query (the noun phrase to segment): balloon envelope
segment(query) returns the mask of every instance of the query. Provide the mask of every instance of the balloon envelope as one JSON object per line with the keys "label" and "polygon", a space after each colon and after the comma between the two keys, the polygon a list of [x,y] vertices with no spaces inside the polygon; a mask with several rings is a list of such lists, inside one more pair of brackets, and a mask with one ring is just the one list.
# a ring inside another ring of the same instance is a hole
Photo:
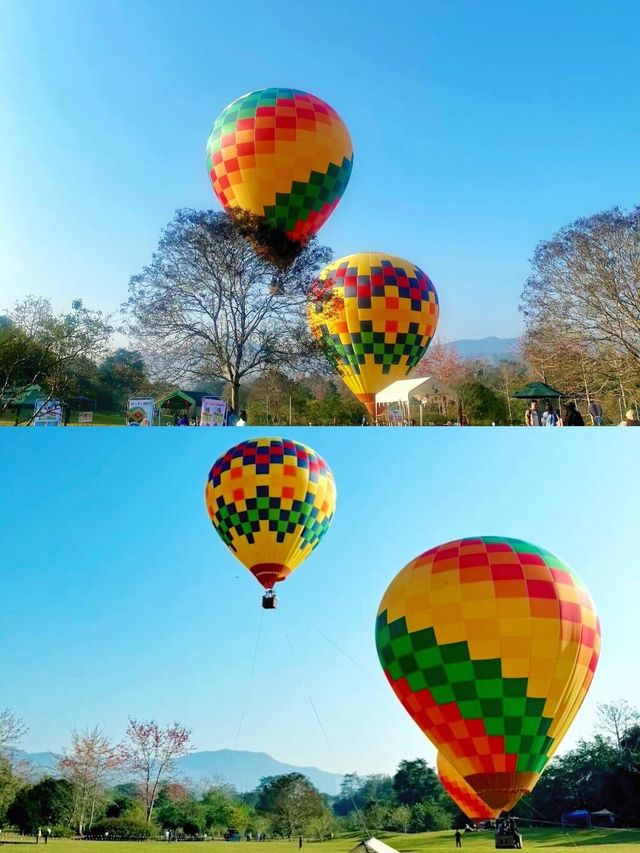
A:
{"label": "balloon envelope", "polygon": [[439,779],[444,789],[458,807],[466,816],[474,821],[493,820],[500,816],[500,809],[490,808],[468,784],[441,752],[438,752],[436,766]]}
{"label": "balloon envelope", "polygon": [[215,462],[209,474],[205,492],[207,510],[216,531],[232,552],[266,589],[283,580],[313,551],[327,531],[335,511],[336,491],[333,475],[326,463],[316,452],[301,443],[279,438],[258,438],[242,442],[231,448]]}
{"label": "balloon envelope", "polygon": [[323,270],[312,292],[308,308],[308,317],[313,336],[324,343],[345,384],[368,409],[371,414],[375,415],[375,394],[396,380],[405,377],[424,355],[435,332],[439,311],[438,297],[434,285],[423,271],[413,263],[392,255],[370,252],[350,255],[333,262]]}
{"label": "balloon envelope", "polygon": [[272,227],[282,230],[294,241],[304,243],[318,231],[336,207],[348,183],[353,163],[353,149],[348,129],[334,109],[314,95],[296,89],[269,88],[251,92],[232,102],[216,119],[207,144],[207,166],[214,191],[225,210],[239,208],[264,218]]}
{"label": "balloon envelope", "polygon": [[531,791],[549,758],[553,755],[581,705],[592,680],[600,649],[600,627],[590,595],[574,571],[547,550],[520,540],[498,537],[460,539],[431,549],[409,563],[391,583],[380,604],[376,630],[377,652],[389,682],[410,716],[490,808],[509,810],[524,793]]}

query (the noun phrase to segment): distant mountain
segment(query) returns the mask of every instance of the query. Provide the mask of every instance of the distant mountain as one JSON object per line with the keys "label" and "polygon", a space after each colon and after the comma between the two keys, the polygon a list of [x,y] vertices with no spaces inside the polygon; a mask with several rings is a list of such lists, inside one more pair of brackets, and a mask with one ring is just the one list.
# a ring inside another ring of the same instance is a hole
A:
{"label": "distant mountain", "polygon": [[40,775],[46,772],[51,772],[55,769],[57,758],[52,752],[28,753],[21,750],[17,750],[13,752],[13,756],[16,762],[26,762],[34,767],[34,775]]}
{"label": "distant mountain", "polygon": [[464,358],[487,358],[493,361],[513,354],[512,350],[517,345],[517,338],[512,338],[487,337],[482,339],[464,339],[451,342],[451,345],[456,347],[460,355]]}
{"label": "distant mountain", "polygon": [[227,749],[214,751],[196,752],[182,758],[178,763],[179,773],[197,783],[215,779],[221,779],[232,784],[238,791],[249,791],[254,789],[262,777],[298,772],[304,774],[322,793],[337,794],[342,780],[342,775],[328,772],[314,767],[303,767],[282,763],[265,753],[231,750]]}
{"label": "distant mountain", "polygon": [[[187,778],[197,786],[207,782],[222,781],[231,784],[240,792],[254,790],[262,777],[298,772],[304,774],[323,793],[334,795],[338,793],[343,777],[339,774],[332,773],[313,767],[301,767],[281,762],[264,753],[232,750],[224,750],[195,752],[178,760],[177,765],[178,776]],[[16,755],[17,760],[28,761],[34,768],[34,776],[55,770],[56,758],[51,752],[33,753],[18,751]]]}

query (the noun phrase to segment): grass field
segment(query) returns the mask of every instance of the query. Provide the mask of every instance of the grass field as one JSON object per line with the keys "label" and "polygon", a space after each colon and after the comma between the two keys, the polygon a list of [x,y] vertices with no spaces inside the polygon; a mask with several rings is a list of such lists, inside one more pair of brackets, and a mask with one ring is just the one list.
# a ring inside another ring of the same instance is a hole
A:
{"label": "grass field", "polygon": [[[618,853],[625,847],[631,853],[640,846],[640,830],[620,830],[598,829],[589,830],[523,829],[524,849],[539,849],[545,853],[575,847],[598,847],[598,853],[606,853],[615,849]],[[125,842],[83,841],[53,838],[47,846],[47,853],[79,853],[79,849],[87,853],[139,853],[142,847],[146,853],[165,853],[177,845],[159,841]],[[456,851],[452,831],[406,835],[381,833],[377,836],[402,853],[420,853],[425,850],[442,851]],[[180,846],[194,847],[204,853],[282,853],[298,853],[297,839],[291,842],[283,841],[268,841],[262,844],[255,842],[184,842]],[[308,846],[316,853],[348,853],[360,840],[360,836],[350,835],[323,842],[305,842],[303,852]],[[484,853],[495,850],[493,832],[482,832],[477,834],[463,834],[463,852]],[[33,839],[2,835],[5,841],[0,841],[0,846],[12,847],[34,845]]]}

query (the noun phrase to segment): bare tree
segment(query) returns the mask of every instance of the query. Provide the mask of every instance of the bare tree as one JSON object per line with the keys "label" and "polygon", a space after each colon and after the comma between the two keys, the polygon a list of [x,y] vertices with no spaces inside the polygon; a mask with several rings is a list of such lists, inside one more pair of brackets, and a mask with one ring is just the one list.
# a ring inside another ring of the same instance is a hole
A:
{"label": "bare tree", "polygon": [[127,727],[125,741],[122,745],[121,750],[124,766],[139,784],[145,808],[146,820],[150,822],[160,784],[169,778],[174,771],[176,759],[190,752],[193,748],[190,743],[191,731],[176,722],[162,729],[156,721],[141,721],[130,719]]}
{"label": "bare tree", "polygon": [[74,812],[79,834],[83,836],[86,825],[90,829],[93,823],[98,800],[110,775],[122,765],[123,757],[120,750],[113,744],[99,727],[80,733],[72,731],[72,750],[58,757],[58,772],[73,785],[75,797]]}
{"label": "bare tree", "polygon": [[620,353],[626,353],[635,363],[640,373],[640,206],[628,213],[615,209],[581,219],[562,229],[550,240],[539,244],[534,252],[532,276],[526,281],[520,306],[528,329],[538,333],[545,328],[552,329],[557,339],[569,338],[589,346],[606,345]]}
{"label": "bare tree", "polygon": [[632,728],[640,723],[640,712],[625,700],[618,700],[617,702],[599,704],[597,710],[596,727],[600,732],[614,741],[620,751],[625,737]]}
{"label": "bare tree", "polygon": [[321,266],[330,260],[331,251],[310,242],[288,268],[282,270],[257,255],[229,218],[223,213],[180,210],[164,231],[150,264],[130,281],[130,297],[124,308],[130,319],[130,330],[147,356],[157,376],[179,383],[186,378],[221,379],[229,383],[232,407],[237,408],[240,385],[244,379],[271,366],[300,368],[318,348],[307,331],[305,310],[309,291]]}
{"label": "bare tree", "polygon": [[8,707],[0,711],[0,754],[10,754],[17,746],[22,737],[27,733],[28,729],[23,720],[19,717]]}

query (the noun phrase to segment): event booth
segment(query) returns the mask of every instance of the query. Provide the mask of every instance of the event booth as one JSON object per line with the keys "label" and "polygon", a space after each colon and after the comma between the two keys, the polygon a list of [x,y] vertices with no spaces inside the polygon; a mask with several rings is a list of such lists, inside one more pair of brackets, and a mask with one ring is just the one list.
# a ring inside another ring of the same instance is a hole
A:
{"label": "event booth", "polygon": [[392,383],[376,395],[376,411],[379,415],[384,411],[389,422],[400,424],[406,423],[411,425],[411,400],[419,402],[420,424],[423,425],[423,408],[431,401],[436,402],[444,415],[448,404],[458,405],[458,395],[453,389],[433,376],[401,380]]}

